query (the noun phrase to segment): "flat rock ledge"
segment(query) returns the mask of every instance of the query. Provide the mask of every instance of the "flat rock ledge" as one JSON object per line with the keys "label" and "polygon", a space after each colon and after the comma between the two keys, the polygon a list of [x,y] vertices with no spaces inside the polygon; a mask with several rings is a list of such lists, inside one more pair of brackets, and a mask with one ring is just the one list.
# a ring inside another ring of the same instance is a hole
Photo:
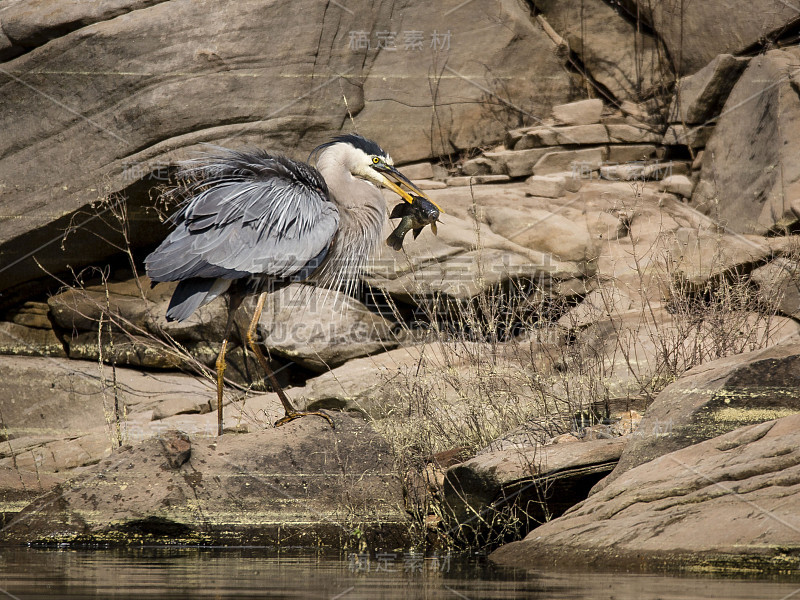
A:
{"label": "flat rock ledge", "polygon": [[613,439],[600,439],[544,446],[538,445],[502,449],[481,454],[465,462],[449,468],[445,475],[443,487],[448,516],[452,518],[451,528],[458,528],[460,535],[466,539],[491,540],[502,533],[487,531],[494,514],[513,515],[513,521],[526,531],[563,512],[587,496],[592,485],[613,470],[628,440],[621,437]]}
{"label": "flat rock ledge", "polygon": [[309,416],[276,428],[245,434],[227,434],[219,438],[190,438],[176,429],[132,447],[125,447],[29,504],[3,530],[0,543],[11,544],[93,546],[152,544],[249,545],[346,548],[366,542],[372,547],[397,547],[403,544],[407,525],[401,488],[387,444],[363,421],[334,413],[335,431],[323,419]]}
{"label": "flat rock ledge", "polygon": [[800,413],[779,419],[745,427],[692,446],[665,455],[626,472],[600,492],[593,495],[564,514],[534,530],[523,540],[503,546],[489,556],[495,563],[526,568],[538,567],[623,569],[628,571],[653,570],[723,571],[745,573],[800,573]]}

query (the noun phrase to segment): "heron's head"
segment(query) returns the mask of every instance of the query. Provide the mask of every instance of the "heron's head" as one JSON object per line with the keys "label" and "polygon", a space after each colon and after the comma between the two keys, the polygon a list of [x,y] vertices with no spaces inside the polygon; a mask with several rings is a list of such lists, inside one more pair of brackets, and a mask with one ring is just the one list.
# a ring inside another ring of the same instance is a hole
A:
{"label": "heron's head", "polygon": [[312,156],[323,151],[328,153],[354,176],[362,178],[376,185],[385,187],[395,192],[406,201],[412,203],[411,193],[425,198],[435,205],[432,200],[415,186],[411,181],[395,168],[392,158],[376,143],[357,134],[345,134],[334,137],[332,141],[318,147],[312,152]]}

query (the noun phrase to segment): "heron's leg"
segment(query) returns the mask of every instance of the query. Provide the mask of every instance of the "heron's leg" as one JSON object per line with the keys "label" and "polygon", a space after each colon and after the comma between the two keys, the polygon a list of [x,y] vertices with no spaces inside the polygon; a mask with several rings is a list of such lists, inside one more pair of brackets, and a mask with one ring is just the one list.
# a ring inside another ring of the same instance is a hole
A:
{"label": "heron's leg", "polygon": [[259,363],[264,370],[273,389],[278,394],[285,411],[285,416],[274,423],[276,427],[284,424],[297,418],[308,415],[314,415],[319,416],[327,420],[332,428],[335,425],[329,416],[321,412],[315,411],[302,412],[294,409],[285,393],[276,378],[266,359],[260,349],[255,339],[256,332],[266,298],[268,292],[264,292],[259,295],[254,314],[247,331],[247,343],[255,355]]}
{"label": "heron's leg", "polygon": [[224,373],[226,365],[225,360],[225,355],[228,342],[227,335],[223,340],[216,362],[217,380],[217,392],[218,424],[218,436],[223,435],[223,397]]}
{"label": "heron's leg", "polygon": [[217,381],[218,436],[223,435],[223,400],[224,374],[226,367],[225,357],[230,334],[233,326],[235,314],[243,299],[242,295],[238,293],[230,293],[229,300],[228,314],[221,347],[216,361]]}

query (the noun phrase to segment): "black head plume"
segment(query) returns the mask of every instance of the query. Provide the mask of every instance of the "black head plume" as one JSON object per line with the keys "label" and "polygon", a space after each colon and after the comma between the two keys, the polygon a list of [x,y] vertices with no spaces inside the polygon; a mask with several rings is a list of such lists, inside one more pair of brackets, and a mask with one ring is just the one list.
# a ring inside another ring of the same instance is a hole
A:
{"label": "black head plume", "polygon": [[324,149],[338,143],[346,143],[363,151],[370,156],[380,156],[387,160],[389,157],[388,153],[381,148],[377,143],[358,134],[351,133],[349,134],[343,134],[333,137],[331,141],[322,144],[314,149],[309,156],[309,160],[315,157]]}

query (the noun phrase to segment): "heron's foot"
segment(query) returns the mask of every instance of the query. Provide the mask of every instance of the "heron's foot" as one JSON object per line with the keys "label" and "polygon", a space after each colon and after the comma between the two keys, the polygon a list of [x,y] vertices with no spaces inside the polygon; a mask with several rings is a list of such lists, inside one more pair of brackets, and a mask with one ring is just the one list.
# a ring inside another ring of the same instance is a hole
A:
{"label": "heron's foot", "polygon": [[335,425],[331,418],[326,414],[319,411],[287,411],[285,416],[276,421],[274,425],[275,427],[279,427],[296,419],[306,416],[312,415],[324,418],[335,431]]}

